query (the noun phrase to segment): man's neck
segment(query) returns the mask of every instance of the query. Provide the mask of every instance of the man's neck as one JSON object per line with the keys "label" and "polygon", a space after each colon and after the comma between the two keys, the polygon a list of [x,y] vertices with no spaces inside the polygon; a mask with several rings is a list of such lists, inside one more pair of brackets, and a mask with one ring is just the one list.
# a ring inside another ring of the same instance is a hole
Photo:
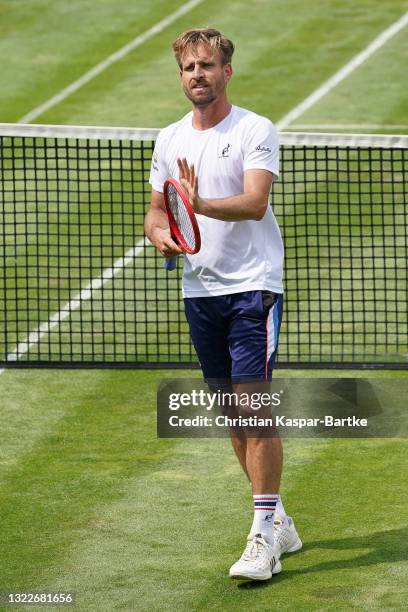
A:
{"label": "man's neck", "polygon": [[193,106],[193,115],[192,124],[195,129],[200,130],[206,130],[213,127],[219,123],[230,113],[232,106],[227,99],[220,101],[215,101],[206,106]]}

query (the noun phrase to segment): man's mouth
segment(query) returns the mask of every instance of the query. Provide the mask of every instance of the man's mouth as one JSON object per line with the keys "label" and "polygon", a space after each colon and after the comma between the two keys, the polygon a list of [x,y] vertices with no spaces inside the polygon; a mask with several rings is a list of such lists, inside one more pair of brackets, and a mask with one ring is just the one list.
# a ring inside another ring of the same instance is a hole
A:
{"label": "man's mouth", "polygon": [[193,90],[198,91],[203,90],[207,88],[207,85],[203,83],[201,83],[193,86]]}

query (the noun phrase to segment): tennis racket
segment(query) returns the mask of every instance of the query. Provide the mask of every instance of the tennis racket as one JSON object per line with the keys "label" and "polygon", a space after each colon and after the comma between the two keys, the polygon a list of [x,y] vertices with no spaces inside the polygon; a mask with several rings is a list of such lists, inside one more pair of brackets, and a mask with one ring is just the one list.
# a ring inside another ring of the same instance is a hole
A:
{"label": "tennis racket", "polygon": [[[200,232],[194,211],[181,185],[176,181],[172,179],[167,179],[164,184],[164,199],[172,238],[186,253],[195,254],[200,250],[201,242]],[[167,258],[164,262],[164,268],[169,271],[176,269],[178,256],[174,256]]]}

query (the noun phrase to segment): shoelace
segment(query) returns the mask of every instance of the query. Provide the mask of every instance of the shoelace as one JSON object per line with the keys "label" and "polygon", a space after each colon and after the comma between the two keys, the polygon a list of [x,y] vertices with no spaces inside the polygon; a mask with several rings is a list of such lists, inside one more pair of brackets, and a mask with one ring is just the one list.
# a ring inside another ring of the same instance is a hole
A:
{"label": "shoelace", "polygon": [[255,559],[259,556],[260,553],[261,541],[259,538],[255,538],[249,542],[246,549],[245,550],[242,558],[246,561],[251,561]]}

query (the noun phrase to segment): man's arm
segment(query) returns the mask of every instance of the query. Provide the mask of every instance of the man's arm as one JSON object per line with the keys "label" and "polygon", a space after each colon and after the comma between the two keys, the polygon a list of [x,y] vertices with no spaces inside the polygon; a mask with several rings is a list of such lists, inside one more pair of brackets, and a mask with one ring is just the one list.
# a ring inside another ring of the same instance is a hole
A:
{"label": "man's arm", "polygon": [[172,240],[169,227],[168,219],[165,207],[163,194],[152,189],[151,202],[150,207],[146,216],[144,226],[146,235],[155,247],[161,252],[164,257],[169,257],[183,253],[182,249]]}
{"label": "man's arm", "polygon": [[244,186],[243,193],[238,195],[220,199],[202,199],[198,193],[198,179],[195,174],[194,166],[188,166],[187,160],[178,160],[180,175],[180,180],[196,213],[213,218],[226,221],[257,220],[261,220],[267,210],[273,175],[267,170],[255,169],[244,171]]}

